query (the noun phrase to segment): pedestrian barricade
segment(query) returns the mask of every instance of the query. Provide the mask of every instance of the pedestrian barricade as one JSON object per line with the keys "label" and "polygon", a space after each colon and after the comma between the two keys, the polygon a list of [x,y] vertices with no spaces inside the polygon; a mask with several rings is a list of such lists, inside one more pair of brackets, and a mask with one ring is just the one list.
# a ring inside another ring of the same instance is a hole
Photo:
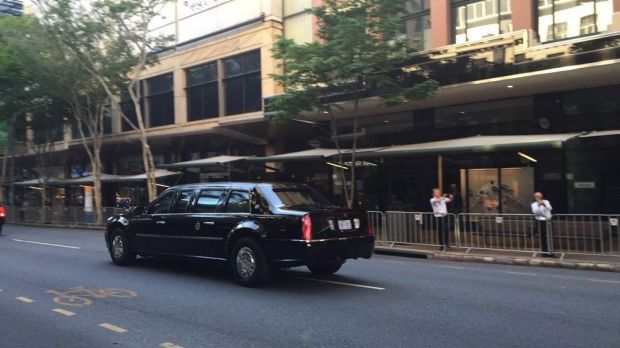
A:
{"label": "pedestrian barricade", "polygon": [[442,216],[435,216],[433,213],[421,212],[387,211],[385,214],[385,226],[384,239],[379,241],[392,245],[401,244],[413,244],[433,246],[440,246],[440,232],[444,231],[447,236],[448,240],[453,239],[455,227],[456,217],[454,214],[446,214]]}
{"label": "pedestrian barricade", "polygon": [[585,215],[563,214],[557,214],[552,217],[550,228],[550,233],[554,251],[576,254],[598,254],[615,255],[620,256],[619,222],[620,215],[599,215],[595,214]]}
{"label": "pedestrian barricade", "polygon": [[521,251],[540,251],[541,237],[536,228],[536,221],[532,214],[491,214],[470,213],[466,214],[459,214],[458,219],[459,220],[457,233],[458,237],[455,246],[464,248],[487,249]]}
{"label": "pedestrian barricade", "polygon": [[[7,217],[6,218],[8,222],[13,222],[33,224],[58,225],[80,225],[85,226],[96,225],[96,220],[94,211],[88,211],[81,207],[66,207],[62,206],[48,207],[34,207],[12,206],[6,206]],[[107,218],[116,214],[119,209],[111,207],[102,207],[104,223]]]}

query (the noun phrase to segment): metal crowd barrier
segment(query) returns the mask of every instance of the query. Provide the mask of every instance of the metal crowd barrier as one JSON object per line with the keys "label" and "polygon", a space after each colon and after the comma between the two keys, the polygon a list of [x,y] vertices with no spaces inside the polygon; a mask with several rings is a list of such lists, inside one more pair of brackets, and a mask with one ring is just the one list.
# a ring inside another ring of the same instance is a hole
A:
{"label": "metal crowd barrier", "polygon": [[[36,207],[6,206],[6,218],[7,222],[25,223],[32,224],[57,225],[76,225],[89,226],[96,225],[96,219],[94,211],[90,212],[84,210],[84,207],[66,207],[62,206],[52,207]],[[111,207],[103,207],[103,223],[105,223],[105,219],[122,211],[124,209]]]}
{"label": "metal crowd barrier", "polygon": [[[433,213],[419,212],[388,211],[384,213],[372,210],[368,215],[369,226],[375,233],[377,244],[385,246],[407,245],[440,246],[439,231],[447,228],[450,246],[470,250],[475,249],[512,251],[540,253],[542,248],[543,231],[539,231],[539,225],[532,214],[461,214],[457,215],[449,214],[442,218],[436,218]],[[549,251],[556,253],[620,256],[620,239],[619,235],[620,215],[556,214],[546,225],[546,235]]]}

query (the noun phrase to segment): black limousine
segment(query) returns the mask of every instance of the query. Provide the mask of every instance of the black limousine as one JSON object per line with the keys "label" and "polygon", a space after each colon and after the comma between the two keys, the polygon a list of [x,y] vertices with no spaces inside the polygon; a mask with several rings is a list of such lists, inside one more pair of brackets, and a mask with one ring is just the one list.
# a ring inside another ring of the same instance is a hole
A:
{"label": "black limousine", "polygon": [[204,183],[170,187],[146,207],[135,208],[131,213],[109,217],[105,236],[106,244],[113,262],[118,265],[127,265],[135,261],[136,256],[171,255],[226,260],[235,279],[241,284],[247,286],[256,286],[268,281],[273,270],[305,265],[314,273],[325,275],[336,273],[347,259],[371,257],[374,246],[373,230],[368,226],[365,214],[361,211],[342,209],[332,204],[312,188],[301,184],[267,183]]}

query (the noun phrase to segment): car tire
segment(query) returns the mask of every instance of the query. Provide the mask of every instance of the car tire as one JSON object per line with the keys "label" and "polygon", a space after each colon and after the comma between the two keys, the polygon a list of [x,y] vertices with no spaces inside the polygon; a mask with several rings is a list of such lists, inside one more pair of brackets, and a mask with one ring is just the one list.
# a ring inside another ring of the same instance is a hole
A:
{"label": "car tire", "polygon": [[136,253],[132,249],[129,241],[124,231],[119,228],[115,228],[110,234],[110,239],[109,252],[113,263],[120,266],[126,266],[132,264],[136,259]]}
{"label": "car tire", "polygon": [[308,269],[314,274],[321,275],[331,275],[337,272],[341,268],[345,261],[339,260],[330,260],[328,261],[318,261],[314,263],[307,265]]}
{"label": "car tire", "polygon": [[254,238],[242,238],[234,243],[230,253],[229,262],[232,273],[235,279],[240,285],[248,287],[254,287],[266,284],[271,279],[271,269],[262,248]]}

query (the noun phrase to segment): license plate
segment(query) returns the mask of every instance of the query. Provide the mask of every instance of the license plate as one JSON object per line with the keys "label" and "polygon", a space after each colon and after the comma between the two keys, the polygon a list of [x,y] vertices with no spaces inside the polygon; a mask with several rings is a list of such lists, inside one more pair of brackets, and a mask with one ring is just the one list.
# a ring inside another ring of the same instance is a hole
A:
{"label": "license plate", "polygon": [[338,222],[338,226],[339,230],[350,230],[352,229],[352,225],[350,220],[339,220]]}

